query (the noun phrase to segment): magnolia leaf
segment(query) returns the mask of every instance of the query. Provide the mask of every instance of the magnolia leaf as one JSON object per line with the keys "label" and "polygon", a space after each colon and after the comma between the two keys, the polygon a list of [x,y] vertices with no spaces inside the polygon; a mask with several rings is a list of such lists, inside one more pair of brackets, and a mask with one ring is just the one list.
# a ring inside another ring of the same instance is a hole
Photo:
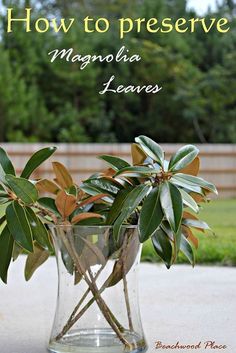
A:
{"label": "magnolia leaf", "polygon": [[50,255],[50,254],[48,251],[36,244],[34,246],[34,252],[28,255],[26,262],[25,269],[25,277],[26,281],[29,281],[33,275],[36,270],[45,262],[46,262]]}
{"label": "magnolia leaf", "polygon": [[118,241],[120,232],[122,225],[130,216],[136,209],[144,198],[149,192],[150,190],[150,186],[142,184],[133,189],[126,198],[124,202],[122,207],[122,211],[120,215],[117,219],[114,224],[113,231],[113,235],[115,240]]}
{"label": "magnolia leaf", "polygon": [[160,169],[146,167],[144,166],[135,166],[133,167],[129,167],[122,169],[117,172],[115,176],[121,175],[124,176],[135,177],[139,177],[147,175],[157,174],[160,173]]}
{"label": "magnolia leaf", "polygon": [[135,142],[140,145],[142,149],[145,153],[148,156],[158,163],[159,165],[163,166],[164,160],[164,153],[161,147],[156,142],[149,138],[145,136],[140,136],[136,138],[135,137]]}
{"label": "magnolia leaf", "polygon": [[186,174],[194,176],[197,176],[199,174],[200,166],[200,158],[198,157],[196,157],[189,165],[184,168],[180,170],[179,169],[179,173]]}
{"label": "magnolia leaf", "polygon": [[128,162],[120,158],[112,156],[113,155],[102,155],[98,157],[98,158],[104,161],[110,165],[115,171],[117,171],[126,167],[128,167],[131,165]]}
{"label": "magnolia leaf", "polygon": [[48,148],[44,148],[34,153],[27,163],[21,174],[21,177],[27,179],[30,177],[33,172],[56,151],[56,147],[50,147]]}
{"label": "magnolia leaf", "polygon": [[7,197],[10,196],[8,194],[0,193],[0,205],[4,205],[10,201],[11,200]]}
{"label": "magnolia leaf", "polygon": [[116,173],[115,169],[111,168],[109,168],[104,170],[101,172],[102,177],[103,176],[106,176],[113,177]]}
{"label": "magnolia leaf", "polygon": [[70,216],[72,212],[76,209],[77,205],[77,201],[75,196],[67,194],[64,190],[63,190],[58,193],[58,194],[55,201],[56,206],[61,215],[64,220],[69,216]]}
{"label": "magnolia leaf", "polygon": [[[104,190],[102,190],[96,187],[85,182],[81,185],[80,184],[80,189],[85,193],[92,196],[96,196],[102,194],[100,193],[104,193]],[[112,203],[114,198],[114,195],[109,194],[109,196],[104,198],[104,201],[110,203]]]}
{"label": "magnolia leaf", "polygon": [[92,204],[100,200],[103,200],[103,198],[108,196],[108,194],[98,194],[100,195],[93,196],[86,199],[79,203],[78,206],[80,208],[90,204]]}
{"label": "magnolia leaf", "polygon": [[193,198],[184,190],[182,189],[180,189],[180,193],[181,193],[184,205],[190,208],[195,212],[197,213],[199,212],[199,208],[197,204]]}
{"label": "magnolia leaf", "polygon": [[7,225],[3,230],[0,235],[0,277],[5,284],[7,284],[7,280],[8,268],[9,268],[12,256],[13,246],[14,241],[12,236]]}
{"label": "magnolia leaf", "polygon": [[160,199],[163,212],[174,233],[177,234],[181,223],[183,212],[183,204],[182,197],[179,190],[178,191],[177,187],[172,184],[168,182],[166,182],[162,184],[160,194]]}
{"label": "magnolia leaf", "polygon": [[197,204],[202,203],[200,202],[205,202],[207,201],[205,196],[198,194],[199,193],[190,192],[190,196],[194,199]]}
{"label": "magnolia leaf", "polygon": [[216,194],[217,195],[218,193],[216,188],[214,184],[208,182],[201,178],[189,175],[179,173],[175,176],[180,180],[182,180],[182,182],[187,184],[191,184],[194,186],[198,186],[211,192]]}
{"label": "magnolia leaf", "polygon": [[181,235],[181,226],[179,229],[177,233],[174,233],[169,224],[168,221],[163,221],[161,225],[161,228],[168,237],[173,243],[173,255],[172,262],[173,264],[176,260],[180,249]]}
{"label": "magnolia leaf", "polygon": [[120,214],[122,210],[125,199],[129,196],[128,195],[132,190],[132,188],[130,186],[129,188],[123,189],[119,191],[109,211],[107,219],[107,224],[113,224]]}
{"label": "magnolia leaf", "polygon": [[160,225],[162,221],[164,216],[161,205],[160,200],[160,188],[156,187],[156,188],[152,190],[145,200],[143,205],[142,208],[139,220],[139,234],[141,243],[145,242],[148,238],[152,236],[155,231],[157,231],[157,230]]}
{"label": "magnolia leaf", "polygon": [[77,199],[78,195],[78,191],[76,185],[75,184],[73,185],[68,189],[67,190],[68,194],[75,196]]}
{"label": "magnolia leaf", "polygon": [[46,228],[40,219],[34,212],[31,208],[27,207],[26,210],[27,217],[30,225],[34,241],[35,239],[39,245],[46,250],[51,251],[52,253],[53,250],[52,245],[49,239],[49,234]]}
{"label": "magnolia leaf", "polygon": [[170,180],[171,183],[175,185],[191,192],[194,192],[196,194],[203,195],[203,191],[201,187],[189,182],[178,177],[178,174],[177,174],[173,176],[172,177]]}
{"label": "magnolia leaf", "polygon": [[95,188],[100,192],[98,193],[105,193],[110,195],[114,197],[117,194],[119,190],[123,188],[117,181],[112,178],[111,178],[99,177],[101,178],[93,179],[92,178],[85,181],[84,184],[91,186]]}
{"label": "magnolia leaf", "polygon": [[197,147],[193,145],[186,145],[178,150],[172,157],[169,164],[169,171],[174,172],[176,172],[186,167],[192,163],[199,153],[199,151]]}
{"label": "magnolia leaf", "polygon": [[182,232],[183,234],[186,238],[187,239],[193,244],[196,249],[198,249],[199,245],[199,241],[198,240],[194,235],[189,227],[183,226],[182,227]]}
{"label": "magnolia leaf", "polygon": [[131,146],[131,150],[133,165],[139,165],[143,164],[147,157],[143,150],[141,148],[138,144],[133,143]]}
{"label": "magnolia leaf", "polygon": [[7,208],[6,210],[6,214],[7,224],[11,234],[16,242],[26,250],[30,252],[33,252],[33,241],[31,228],[26,214],[25,208],[20,205],[17,201],[13,201]]}
{"label": "magnolia leaf", "polygon": [[71,223],[76,224],[84,220],[91,218],[103,218],[103,216],[99,214],[90,212],[85,212],[78,214],[74,217],[72,219]]}
{"label": "magnolia leaf", "polygon": [[38,197],[38,192],[36,188],[31,182],[26,179],[20,178],[10,175],[6,175],[6,180],[8,184],[11,189],[20,200],[27,204],[33,204],[37,201]]}
{"label": "magnolia leaf", "polygon": [[22,254],[24,250],[23,249],[18,243],[14,241],[12,256],[13,262],[17,260],[19,256],[20,255]]}
{"label": "magnolia leaf", "polygon": [[158,229],[154,234],[152,237],[152,240],[153,246],[158,256],[163,260],[166,265],[166,267],[169,269],[171,267],[172,261],[172,253],[173,251],[170,239],[168,237],[162,229]]}
{"label": "magnolia leaf", "polygon": [[54,199],[48,197],[44,197],[39,199],[38,200],[38,204],[42,207],[46,209],[52,213],[55,214],[56,217],[60,217],[60,213],[59,213]]}
{"label": "magnolia leaf", "polygon": [[203,232],[206,230],[212,231],[211,230],[211,229],[207,223],[199,220],[189,219],[183,219],[182,224],[189,227],[194,228],[195,228],[200,231]]}
{"label": "magnolia leaf", "polygon": [[191,264],[193,267],[195,264],[195,255],[193,250],[190,244],[184,235],[182,233],[181,238],[180,251],[184,254]]}
{"label": "magnolia leaf", "polygon": [[83,275],[76,269],[75,268],[74,279],[74,285],[75,285],[79,284],[83,277]]}
{"label": "magnolia leaf", "polygon": [[195,220],[199,220],[199,218],[195,215],[192,214],[192,213],[185,211],[184,210],[183,215],[184,220],[185,218]]}
{"label": "magnolia leaf", "polygon": [[35,186],[36,186],[37,190],[41,192],[46,192],[57,195],[56,194],[59,192],[60,189],[59,188],[55,183],[51,181],[46,179],[41,179],[43,180],[38,181]]}
{"label": "magnolia leaf", "polygon": [[69,274],[73,275],[75,267],[74,265],[74,261],[73,260],[68,252],[68,251],[63,242],[61,244],[61,257],[65,267]]}
{"label": "magnolia leaf", "polygon": [[15,171],[14,167],[5,150],[0,147],[0,164],[5,174],[10,174],[15,176]]}
{"label": "magnolia leaf", "polygon": [[59,186],[63,188],[64,189],[69,189],[74,184],[73,181],[72,177],[66,167],[62,164],[58,162],[54,162],[52,163],[54,172],[56,176],[56,180]]}
{"label": "magnolia leaf", "polygon": [[112,273],[109,277],[106,282],[106,287],[112,287],[114,286],[118,283],[128,274],[134,263],[136,259],[139,252],[140,246],[138,235],[135,232],[132,237],[130,237],[127,244],[123,250],[123,253],[121,253],[119,259],[115,262]]}
{"label": "magnolia leaf", "polygon": [[[95,266],[97,264],[102,264],[100,265],[105,266],[106,264],[106,260],[101,250],[94,244],[85,238],[81,237],[80,236],[81,240],[85,243],[85,249],[87,248],[94,256],[95,254],[96,260]],[[89,260],[88,256],[86,256],[86,259]]]}

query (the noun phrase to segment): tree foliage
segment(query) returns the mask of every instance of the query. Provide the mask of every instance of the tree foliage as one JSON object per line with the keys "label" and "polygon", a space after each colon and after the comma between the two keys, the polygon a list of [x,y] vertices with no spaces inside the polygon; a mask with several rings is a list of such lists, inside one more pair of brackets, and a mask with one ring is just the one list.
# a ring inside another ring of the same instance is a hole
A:
{"label": "tree foliage", "polygon": [[[178,34],[174,32],[154,35],[144,31],[138,35],[134,33],[128,35],[123,43],[119,39],[114,25],[107,34],[84,35],[80,26],[76,26],[66,35],[55,35],[52,31],[39,35],[34,32],[26,33],[20,27],[12,36],[4,32],[6,18],[2,16],[2,26],[0,40],[0,66],[5,69],[0,71],[0,140],[4,141],[105,142],[128,142],[140,134],[146,134],[161,142],[236,142],[236,129],[234,120],[236,111],[235,50],[236,43],[235,14],[235,1],[227,0],[213,14],[209,12],[206,18],[227,16],[232,20],[230,33],[224,34],[212,31],[205,35],[200,29],[193,33]],[[25,6],[33,6],[35,16],[43,15],[68,16],[72,13],[74,17],[83,18],[87,13],[109,17],[111,21],[119,17],[128,15],[134,18],[167,17],[198,17],[196,13],[188,9],[185,1],[148,0],[144,2],[123,0],[107,1],[102,5],[97,1],[63,0],[27,1],[20,4],[15,0],[5,0],[3,5],[14,7],[20,15]],[[103,54],[116,53],[124,43],[132,54],[137,53],[142,56],[142,62],[131,64],[114,63],[110,64],[91,64],[81,71],[77,63],[59,62],[50,63],[47,53],[55,48],[74,48],[75,53],[88,54]],[[156,95],[138,94],[98,94],[111,75],[115,75],[117,84],[130,85],[160,84],[164,89]],[[179,125],[184,127],[179,135]]]}

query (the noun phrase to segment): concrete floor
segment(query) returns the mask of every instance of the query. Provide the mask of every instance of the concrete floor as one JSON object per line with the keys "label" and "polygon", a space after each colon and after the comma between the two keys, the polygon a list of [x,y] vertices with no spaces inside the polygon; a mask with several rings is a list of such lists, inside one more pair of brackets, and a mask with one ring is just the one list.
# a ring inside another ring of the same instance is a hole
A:
{"label": "concrete floor", "polygon": [[[187,266],[177,266],[167,271],[164,266],[147,264],[142,264],[140,270],[140,280],[142,284],[140,294],[141,308],[144,328],[149,345],[149,353],[162,352],[193,352],[236,353],[236,268],[204,267],[197,267],[193,269]],[[0,284],[0,353],[47,353],[46,346],[51,327],[55,304],[57,281],[55,259],[51,259],[40,269],[29,283],[25,283],[23,276],[23,270],[24,258],[20,258],[11,268],[8,287]],[[165,344],[174,344],[178,341],[182,344],[201,344],[199,349],[194,350],[164,349],[155,349],[155,341],[161,341]],[[204,341],[214,341],[219,345],[226,345],[227,349],[205,349]]]}

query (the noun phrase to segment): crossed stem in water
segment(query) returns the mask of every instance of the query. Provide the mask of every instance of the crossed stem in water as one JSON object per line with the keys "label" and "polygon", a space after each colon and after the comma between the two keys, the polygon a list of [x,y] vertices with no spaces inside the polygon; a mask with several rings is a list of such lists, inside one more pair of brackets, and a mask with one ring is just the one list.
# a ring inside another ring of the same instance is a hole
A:
{"label": "crossed stem in water", "polygon": [[[83,277],[89,288],[93,296],[94,301],[96,301],[98,306],[103,314],[103,315],[120,340],[125,346],[127,348],[131,350],[133,349],[133,345],[125,338],[122,331],[121,332],[121,327],[119,327],[118,323],[111,311],[101,296],[101,289],[99,290],[97,286],[96,281],[94,277],[90,275],[90,279],[86,272],[75,249],[74,248],[74,244],[71,242],[70,237],[71,236],[69,233],[69,237],[66,237],[63,231],[60,234],[63,242],[66,247],[68,252],[73,260],[75,265],[80,273],[83,274]],[[56,339],[59,339],[60,334],[59,334]],[[78,321],[77,315],[72,322],[77,318]],[[84,312],[88,309],[86,308]],[[87,307],[88,303],[86,306]]]}

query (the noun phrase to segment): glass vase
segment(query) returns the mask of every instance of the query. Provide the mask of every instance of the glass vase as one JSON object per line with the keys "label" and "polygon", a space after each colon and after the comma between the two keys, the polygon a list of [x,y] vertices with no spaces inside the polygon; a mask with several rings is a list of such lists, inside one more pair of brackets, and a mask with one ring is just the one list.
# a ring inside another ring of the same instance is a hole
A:
{"label": "glass vase", "polygon": [[140,261],[141,247],[136,226],[125,226],[121,229],[119,240],[114,239],[112,226],[51,226],[51,231],[53,238],[57,260],[59,281],[56,312],[48,351],[55,353],[116,353],[129,352],[135,353],[147,351],[140,315],[138,295],[137,270]]}

